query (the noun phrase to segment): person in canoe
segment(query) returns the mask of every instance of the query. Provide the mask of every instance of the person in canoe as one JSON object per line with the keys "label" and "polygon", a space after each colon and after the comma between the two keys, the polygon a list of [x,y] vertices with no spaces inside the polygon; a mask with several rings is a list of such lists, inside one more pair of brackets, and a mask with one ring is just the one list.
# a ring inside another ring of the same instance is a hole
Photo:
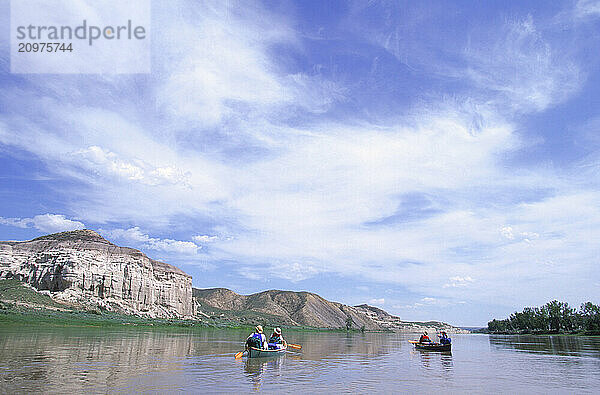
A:
{"label": "person in canoe", "polygon": [[419,343],[430,343],[431,341],[429,337],[428,336],[427,332],[425,331],[421,336],[419,340]]}
{"label": "person in canoe", "polygon": [[274,329],[273,333],[269,339],[268,344],[269,349],[278,349],[282,348],[286,346],[286,342],[283,338],[281,329],[278,327]]}
{"label": "person in canoe", "polygon": [[445,344],[449,344],[451,343],[451,339],[448,337],[446,332],[442,330],[441,335],[438,336],[440,344],[445,345]]}
{"label": "person in canoe", "polygon": [[263,329],[261,325],[255,326],[255,332],[249,335],[246,341],[246,346],[247,348],[251,347],[261,349],[268,349],[266,337],[263,333]]}

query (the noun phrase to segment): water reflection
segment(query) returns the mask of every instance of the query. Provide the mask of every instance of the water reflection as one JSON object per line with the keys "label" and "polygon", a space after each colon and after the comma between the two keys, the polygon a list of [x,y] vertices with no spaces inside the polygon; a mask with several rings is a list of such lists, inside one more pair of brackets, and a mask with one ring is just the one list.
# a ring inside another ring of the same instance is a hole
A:
{"label": "water reflection", "polygon": [[424,350],[415,349],[411,351],[411,355],[415,357],[420,359],[420,364],[423,369],[430,371],[436,371],[440,370],[447,371],[452,371],[453,365],[452,352],[436,352]]}
{"label": "water reflection", "polygon": [[453,366],[452,353],[450,352],[443,352],[445,353],[441,353],[441,363],[444,370],[449,371],[451,370]]}
{"label": "water reflection", "polygon": [[[18,383],[20,391],[45,392],[49,385],[60,386],[65,376],[90,388],[97,387],[121,388],[126,384],[122,380],[152,372],[160,372],[170,378],[171,383],[176,382],[183,371],[184,362],[178,356],[194,353],[194,343],[188,333],[175,335],[168,333],[119,331],[115,333],[94,331],[83,329],[72,329],[55,333],[22,333],[0,337],[2,376],[0,382],[0,393],[12,389],[11,384]],[[147,383],[153,387],[157,385],[150,376]]]}
{"label": "water reflection", "polygon": [[259,390],[265,377],[265,373],[269,371],[269,377],[271,381],[275,377],[280,376],[282,364],[286,357],[285,355],[279,357],[255,358],[246,358],[244,365],[244,374],[249,378],[254,390]]}
{"label": "water reflection", "polygon": [[505,335],[494,335],[489,337],[490,345],[496,349],[501,350],[514,350],[522,352],[546,354],[566,356],[590,356],[600,358],[600,338],[594,337],[562,336]]}
{"label": "water reflection", "polygon": [[189,332],[129,330],[108,330],[100,328],[45,328],[25,327],[3,328],[0,324],[0,393],[130,393],[134,392],[167,393],[181,392],[200,393],[240,393],[256,391],[271,393],[352,393],[356,392],[393,393],[398,392],[421,393],[492,393],[501,388],[504,393],[592,392],[600,387],[600,357],[600,338],[465,335],[453,337],[453,353],[415,350],[408,342],[415,335],[386,333],[349,334],[288,331],[285,335],[289,342],[302,345],[302,350],[271,359],[234,359],[234,354],[244,348],[245,331],[207,329]]}
{"label": "water reflection", "polygon": [[[342,355],[356,355],[362,358],[369,358],[381,356],[387,353],[391,343],[395,340],[394,336],[383,336],[378,333],[334,333],[298,332],[289,332],[287,339],[292,343],[298,343],[304,345],[301,352],[303,359],[312,360],[320,360],[326,358],[336,358]],[[398,349],[405,345],[399,343],[394,347]],[[311,346],[318,343],[317,347]]]}

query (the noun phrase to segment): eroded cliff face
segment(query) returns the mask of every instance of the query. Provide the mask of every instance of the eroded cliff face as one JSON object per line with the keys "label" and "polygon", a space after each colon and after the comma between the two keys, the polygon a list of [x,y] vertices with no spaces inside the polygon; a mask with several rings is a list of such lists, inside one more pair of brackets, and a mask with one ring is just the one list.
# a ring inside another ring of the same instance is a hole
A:
{"label": "eroded cliff face", "polygon": [[110,310],[153,317],[183,317],[192,315],[192,277],[175,267],[149,258],[138,250],[114,245],[92,230],[79,230],[54,234],[23,242],[0,242],[0,278],[17,278],[31,285],[37,289],[50,291],[55,298],[90,305],[98,305]]}

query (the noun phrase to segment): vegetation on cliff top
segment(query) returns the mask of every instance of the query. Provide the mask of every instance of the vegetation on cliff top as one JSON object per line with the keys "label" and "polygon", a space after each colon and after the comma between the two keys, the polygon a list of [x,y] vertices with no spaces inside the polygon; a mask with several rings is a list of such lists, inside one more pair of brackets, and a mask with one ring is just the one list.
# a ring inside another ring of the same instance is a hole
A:
{"label": "vegetation on cliff top", "polygon": [[541,307],[525,307],[522,312],[516,312],[511,314],[509,318],[501,320],[494,319],[488,323],[488,332],[498,334],[521,334],[525,333],[544,334],[564,333],[573,334],[579,334],[600,335],[600,307],[590,302],[583,303],[579,309],[570,307],[567,302],[561,302],[554,300]]}

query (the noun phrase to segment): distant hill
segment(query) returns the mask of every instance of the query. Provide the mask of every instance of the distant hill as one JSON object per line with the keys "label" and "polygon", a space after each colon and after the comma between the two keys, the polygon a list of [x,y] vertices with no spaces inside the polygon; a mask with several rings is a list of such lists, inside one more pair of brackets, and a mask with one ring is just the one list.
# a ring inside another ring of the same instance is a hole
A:
{"label": "distant hill", "polygon": [[[302,292],[270,290],[248,295],[240,295],[228,289],[222,288],[201,289],[193,288],[193,296],[197,304],[196,309],[198,314],[245,322],[249,324],[267,323],[273,325],[305,326],[325,328],[345,328],[349,317],[352,321],[353,329],[378,330],[387,330],[409,332],[445,330],[449,333],[468,333],[468,331],[440,322],[432,321],[423,323],[402,321],[399,317],[393,316],[381,309],[367,305],[351,306],[329,301],[316,294],[308,292]],[[255,313],[252,317],[240,314]]]}
{"label": "distant hill", "polygon": [[355,308],[338,303],[328,301],[318,295],[307,292],[300,292],[271,290],[249,295],[240,295],[230,290],[224,288],[204,289],[194,289],[192,294],[201,306],[198,310],[202,311],[202,306],[217,308],[225,312],[250,311],[277,316],[281,325],[318,327],[329,328],[341,328],[346,326],[346,321],[349,316],[352,320],[354,328],[360,328],[364,325],[365,329],[372,330],[380,329],[379,326],[358,312]]}

